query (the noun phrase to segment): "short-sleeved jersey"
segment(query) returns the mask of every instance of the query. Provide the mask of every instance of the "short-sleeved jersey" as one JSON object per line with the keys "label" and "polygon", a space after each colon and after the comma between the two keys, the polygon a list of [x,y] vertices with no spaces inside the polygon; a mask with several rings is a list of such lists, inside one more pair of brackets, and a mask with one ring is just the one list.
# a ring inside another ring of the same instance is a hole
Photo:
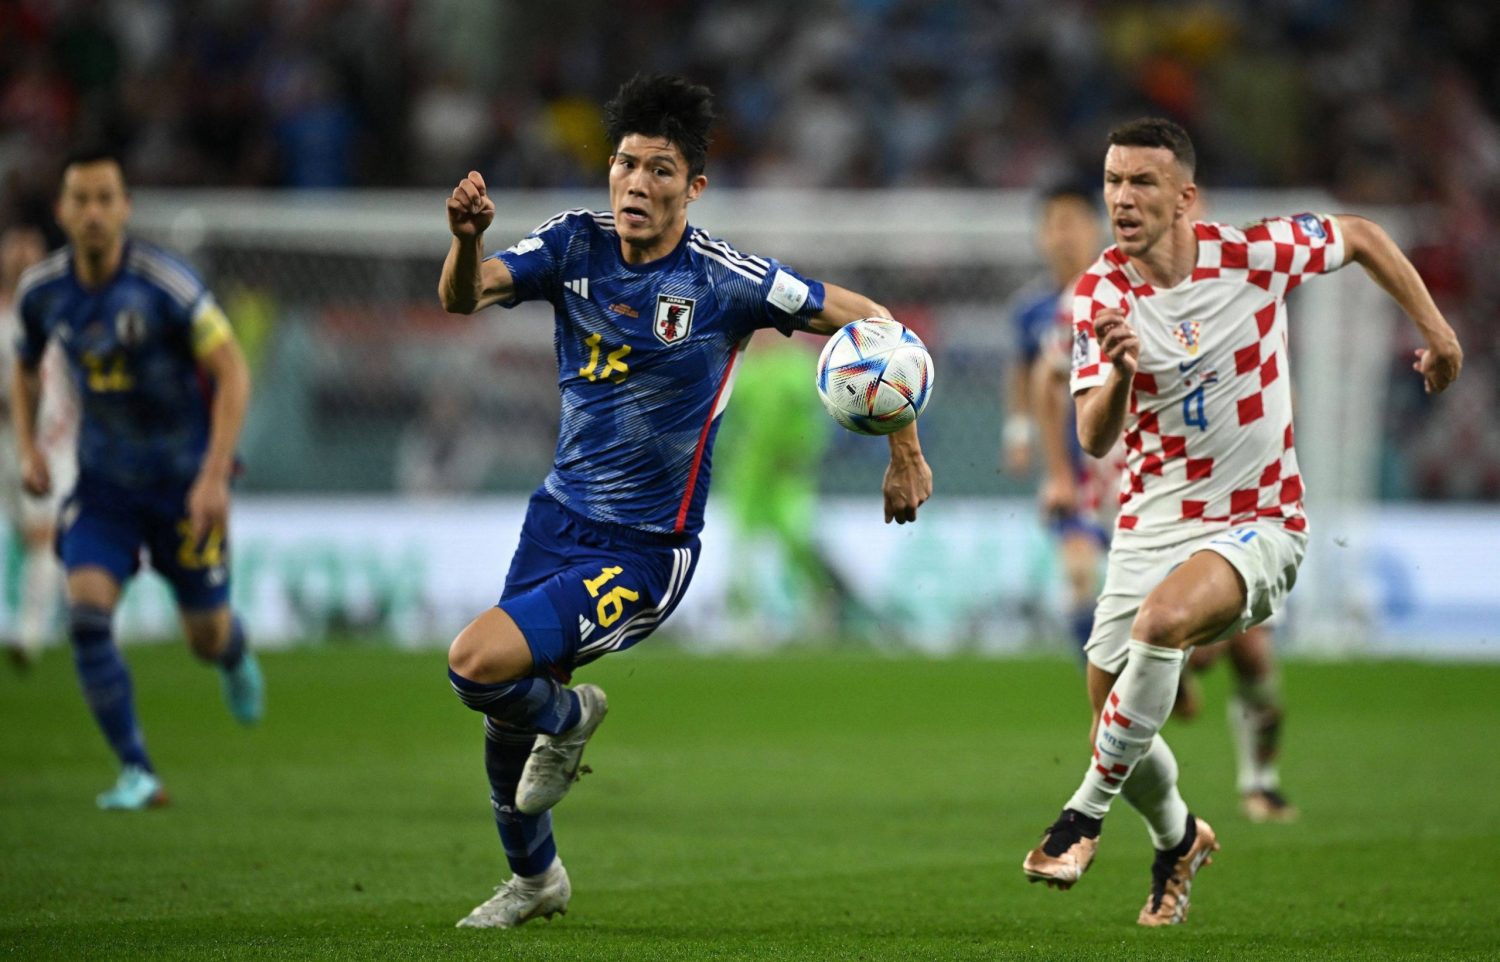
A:
{"label": "short-sleeved jersey", "polygon": [[1018,290],[1009,302],[1008,309],[1013,324],[1018,359],[1028,367],[1041,354],[1056,323],[1059,299],[1064,292],[1049,274],[1036,278]]}
{"label": "short-sleeved jersey", "polygon": [[78,447],[80,483],[101,482],[137,491],[181,488],[190,484],[201,466],[209,437],[211,389],[200,371],[196,358],[230,336],[222,313],[197,275],[173,255],[142,241],[128,240],[117,273],[98,289],[85,288],[75,276],[71,248],[62,248],[23,274],[17,294],[21,324],[16,353],[23,365],[37,366],[49,341],[60,343],[67,357],[81,407]]}
{"label": "short-sleeved jersey", "polygon": [[1103,384],[1111,369],[1094,336],[1094,318],[1105,308],[1120,308],[1140,337],[1139,369],[1133,381],[1123,439],[1127,466],[1121,485],[1117,532],[1136,546],[1162,546],[1257,519],[1279,521],[1292,531],[1306,531],[1302,482],[1294,448],[1285,295],[1308,277],[1338,269],[1345,261],[1344,241],[1335,217],[1305,214],[1270,219],[1242,229],[1217,223],[1194,223],[1199,255],[1191,275],[1172,289],[1157,289],[1147,284],[1122,252],[1113,246],[1076,282],[1073,299],[1072,392]]}
{"label": "short-sleeved jersey", "polygon": [[561,418],[555,460],[543,488],[560,503],[588,519],[665,535],[697,533],[702,527],[714,442],[744,344],[755,329],[772,326],[790,335],[823,309],[824,287],[773,260],[743,254],[689,225],[674,251],[639,267],[624,263],[612,213],[575,210],[558,214],[499,256],[516,283],[513,304],[529,300],[548,300],[555,308],[554,346],[559,368]]}
{"label": "short-sleeved jersey", "polygon": [[[1117,516],[1119,479],[1125,467],[1125,448],[1118,442],[1104,458],[1093,458],[1082,449],[1076,430],[1076,413],[1070,409],[1066,415],[1067,444],[1078,489],[1077,514],[1101,532],[1107,532],[1113,528]],[[1040,355],[1059,377],[1069,377],[1074,326],[1072,316],[1072,285],[1068,285],[1067,293],[1060,293],[1056,300],[1052,327],[1042,341]]]}
{"label": "short-sleeved jersey", "polygon": [[[78,420],[78,405],[67,360],[60,345],[52,344],[45,352],[39,368],[40,390],[35,427],[35,438],[38,448],[51,464],[57,464],[64,459],[71,461],[76,453]],[[8,399],[15,362],[15,349],[21,329],[17,303],[13,302],[0,309],[0,380],[2,396]],[[0,459],[16,459],[15,445],[8,439],[0,442],[4,449],[0,454]],[[0,432],[11,428],[8,422],[0,425]]]}

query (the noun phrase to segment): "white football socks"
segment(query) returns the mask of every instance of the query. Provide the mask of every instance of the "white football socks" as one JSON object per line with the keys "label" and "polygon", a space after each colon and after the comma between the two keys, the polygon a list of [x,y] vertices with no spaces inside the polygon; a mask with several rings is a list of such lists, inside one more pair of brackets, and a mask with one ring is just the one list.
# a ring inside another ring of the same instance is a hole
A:
{"label": "white football socks", "polygon": [[1238,790],[1243,794],[1254,791],[1279,791],[1279,771],[1275,762],[1279,751],[1279,730],[1281,710],[1279,679],[1273,674],[1265,678],[1239,681],[1235,692],[1228,701],[1227,712],[1236,752]]}
{"label": "white football socks", "polygon": [[1134,768],[1152,746],[1153,740],[1168,716],[1175,700],[1178,680],[1185,661],[1185,651],[1154,646],[1132,639],[1128,644],[1127,661],[1106,701],[1099,721],[1093,758],[1080,786],[1065,807],[1095,818],[1103,818]]}
{"label": "white football socks", "polygon": [[25,551],[21,601],[17,624],[18,641],[27,652],[34,655],[51,639],[62,602],[62,569],[51,545],[30,546]]}
{"label": "white football socks", "polygon": [[1178,790],[1178,765],[1170,748],[1158,733],[1122,786],[1121,794],[1141,815],[1146,822],[1153,845],[1157,850],[1170,850],[1180,844],[1185,833],[1188,809]]}

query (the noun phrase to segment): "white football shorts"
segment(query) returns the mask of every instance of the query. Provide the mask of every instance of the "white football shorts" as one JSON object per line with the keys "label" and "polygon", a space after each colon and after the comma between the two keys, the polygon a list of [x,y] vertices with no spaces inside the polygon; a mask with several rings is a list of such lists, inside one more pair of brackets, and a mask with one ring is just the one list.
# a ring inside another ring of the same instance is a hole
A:
{"label": "white football shorts", "polygon": [[1093,631],[1084,650],[1089,662],[1115,675],[1124,668],[1131,627],[1143,600],[1170,572],[1198,551],[1210,550],[1224,557],[1240,575],[1248,589],[1244,611],[1214,641],[1233,637],[1279,613],[1295,581],[1308,542],[1305,533],[1288,531],[1277,522],[1256,522],[1223,530],[1165,548],[1134,548],[1117,533],[1109,553],[1105,582],[1096,607]]}

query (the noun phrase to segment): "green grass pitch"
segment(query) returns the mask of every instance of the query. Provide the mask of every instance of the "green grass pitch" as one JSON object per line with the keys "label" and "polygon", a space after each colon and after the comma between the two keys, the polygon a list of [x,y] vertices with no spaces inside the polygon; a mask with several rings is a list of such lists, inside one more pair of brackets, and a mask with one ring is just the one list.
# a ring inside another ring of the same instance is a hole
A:
{"label": "green grass pitch", "polygon": [[479,721],[447,691],[441,654],[343,648],[265,655],[270,716],[258,730],[238,730],[220,705],[216,677],[178,649],[129,651],[150,746],[174,799],[170,808],[130,816],[95,812],[92,797],[114,777],[114,764],[87,717],[65,652],[55,652],[28,678],[0,678],[0,957],[31,959],[952,959],[1471,959],[1500,958],[1500,754],[1493,749],[1500,667],[1389,663],[1289,664],[1284,784],[1305,815],[1295,826],[1250,826],[1237,815],[1223,706],[1223,666],[1208,679],[1209,710],[1194,724],[1169,723],[1189,803],[1218,829],[1224,849],[1196,886],[1190,921],[1172,930],[1141,931],[1133,922],[1148,888],[1149,845],[1137,816],[1122,803],[1109,820],[1093,871],[1067,894],[1024,883],[1018,863],[1075,785],[1086,758],[1082,677],[1070,662],[886,659],[871,655],[796,654],[759,658],[698,658],[647,645],[584,670],[611,693],[611,714],[585,759],[595,769],[556,810],[559,841],[576,890],[568,916],[513,931],[457,931],[452,925],[506,875],[487,804]]}

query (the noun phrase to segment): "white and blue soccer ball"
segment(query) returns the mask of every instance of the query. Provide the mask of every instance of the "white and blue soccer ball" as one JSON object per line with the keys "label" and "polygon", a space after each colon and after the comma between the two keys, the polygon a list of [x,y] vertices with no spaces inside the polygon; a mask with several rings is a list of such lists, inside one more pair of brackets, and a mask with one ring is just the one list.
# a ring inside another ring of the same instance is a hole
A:
{"label": "white and blue soccer ball", "polygon": [[899,322],[885,318],[864,318],[847,324],[830,337],[819,358],[816,385],[824,407],[839,424],[852,431],[868,435],[887,435],[913,422],[921,414],[930,397],[934,376],[933,361],[921,339]]}

